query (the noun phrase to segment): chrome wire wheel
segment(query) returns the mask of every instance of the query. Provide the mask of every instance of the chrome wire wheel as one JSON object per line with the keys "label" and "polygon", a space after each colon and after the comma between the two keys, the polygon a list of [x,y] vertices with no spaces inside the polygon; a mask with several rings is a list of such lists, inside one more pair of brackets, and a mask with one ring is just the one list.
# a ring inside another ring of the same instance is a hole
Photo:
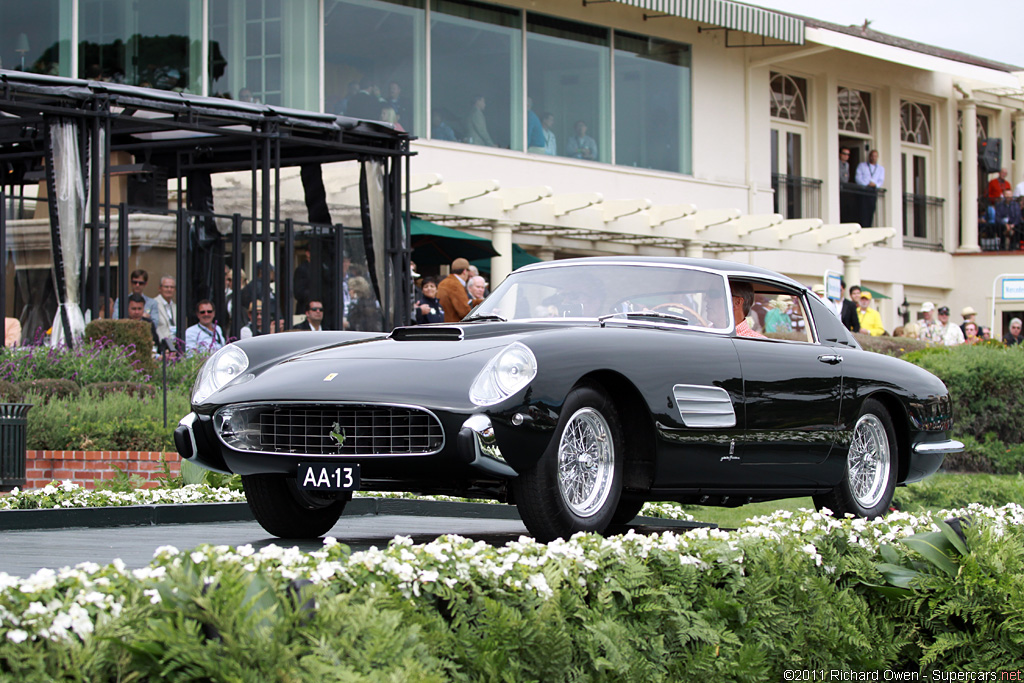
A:
{"label": "chrome wire wheel", "polygon": [[574,514],[582,518],[591,517],[602,510],[612,492],[615,458],[614,445],[608,423],[600,412],[590,407],[585,407],[576,411],[568,420],[559,443],[557,469],[557,480],[560,493],[565,503]]}
{"label": "chrome wire wheel", "polygon": [[855,426],[847,462],[847,475],[851,493],[857,504],[866,509],[871,509],[881,501],[886,491],[891,465],[891,454],[890,445],[886,430],[881,420],[874,414],[868,413],[860,417]]}

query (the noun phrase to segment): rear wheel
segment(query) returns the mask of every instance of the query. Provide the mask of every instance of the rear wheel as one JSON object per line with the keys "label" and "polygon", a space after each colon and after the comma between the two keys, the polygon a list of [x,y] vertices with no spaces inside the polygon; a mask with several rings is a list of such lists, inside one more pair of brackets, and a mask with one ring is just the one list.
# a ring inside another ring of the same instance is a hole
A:
{"label": "rear wheel", "polygon": [[854,428],[843,479],[837,487],[828,493],[813,497],[817,508],[829,507],[838,517],[849,513],[859,517],[873,518],[886,514],[891,503],[896,482],[898,450],[891,418],[881,403],[871,398],[864,405]]}
{"label": "rear wheel", "polygon": [[329,499],[311,495],[298,489],[294,478],[289,478],[283,475],[242,475],[243,488],[250,508],[259,524],[269,533],[280,538],[296,539],[321,537],[329,531],[339,519],[352,494],[344,494],[338,499]]}
{"label": "rear wheel", "polygon": [[567,395],[554,440],[532,469],[522,473],[513,482],[515,497],[522,518],[530,533],[539,541],[546,542],[560,537],[566,538],[579,531],[602,532],[609,526],[618,507],[621,491],[623,446],[622,431],[617,411],[605,393],[589,386],[578,386]]}

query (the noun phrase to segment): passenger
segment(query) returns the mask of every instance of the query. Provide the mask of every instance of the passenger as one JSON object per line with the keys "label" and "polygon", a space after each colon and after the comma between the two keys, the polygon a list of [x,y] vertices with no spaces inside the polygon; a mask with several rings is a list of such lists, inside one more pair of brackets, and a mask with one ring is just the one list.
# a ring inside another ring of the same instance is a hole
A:
{"label": "passenger", "polygon": [[765,335],[750,328],[747,318],[755,298],[753,286],[746,282],[730,282],[732,293],[733,314],[735,322],[735,331],[738,336],[756,338],[765,338]]}

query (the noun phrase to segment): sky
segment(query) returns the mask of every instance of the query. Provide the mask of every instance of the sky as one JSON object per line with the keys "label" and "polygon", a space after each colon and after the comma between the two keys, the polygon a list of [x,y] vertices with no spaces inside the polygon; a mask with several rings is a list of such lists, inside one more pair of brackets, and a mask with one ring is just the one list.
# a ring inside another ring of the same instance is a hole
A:
{"label": "sky", "polygon": [[871,21],[870,29],[935,46],[955,50],[1024,68],[1024,2],[1020,0],[988,0],[983,3],[963,0],[744,0],[749,4],[785,11],[842,25],[862,25],[866,19]]}

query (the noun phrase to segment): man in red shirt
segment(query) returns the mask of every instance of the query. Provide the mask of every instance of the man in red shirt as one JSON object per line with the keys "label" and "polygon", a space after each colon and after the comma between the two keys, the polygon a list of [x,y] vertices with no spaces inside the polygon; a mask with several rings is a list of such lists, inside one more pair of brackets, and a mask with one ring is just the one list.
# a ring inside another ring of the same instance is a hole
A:
{"label": "man in red shirt", "polygon": [[988,183],[987,196],[991,203],[997,202],[1003,195],[1006,190],[1012,190],[1012,186],[1007,179],[1008,173],[1008,169],[1004,168],[999,171],[999,175]]}

